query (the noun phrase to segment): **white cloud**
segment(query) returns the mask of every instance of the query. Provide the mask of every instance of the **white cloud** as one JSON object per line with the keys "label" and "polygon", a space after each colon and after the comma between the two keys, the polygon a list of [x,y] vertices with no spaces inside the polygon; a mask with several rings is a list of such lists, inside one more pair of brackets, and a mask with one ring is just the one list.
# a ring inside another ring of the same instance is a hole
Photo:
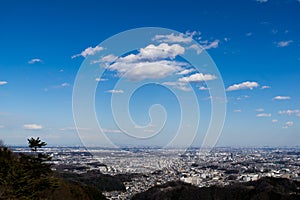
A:
{"label": "white cloud", "polygon": [[4,128],[5,126],[4,125],[0,125],[0,128]]}
{"label": "white cloud", "polygon": [[175,74],[182,75],[186,75],[191,73],[195,71],[192,67],[191,69],[185,69]]}
{"label": "white cloud", "polygon": [[123,133],[121,130],[117,129],[103,129],[101,130],[105,133]]}
{"label": "white cloud", "polygon": [[275,100],[288,100],[292,98],[289,96],[276,96],[272,99]]}
{"label": "white cloud", "polygon": [[169,58],[174,59],[177,55],[181,55],[184,54],[185,50],[181,45],[177,44],[170,45],[165,43],[162,43],[157,46],[151,44],[144,48],[141,48],[137,58],[141,57],[143,59],[148,59],[152,60]]}
{"label": "white cloud", "polygon": [[124,91],[122,90],[109,90],[106,92],[111,93],[124,93]]}
{"label": "white cloud", "polygon": [[99,82],[102,81],[107,81],[109,79],[101,78],[95,78],[95,81]]}
{"label": "white cloud", "polygon": [[255,116],[259,117],[269,117],[273,116],[269,113],[260,113]]}
{"label": "white cloud", "polygon": [[41,130],[43,128],[42,125],[34,124],[24,124],[23,127],[23,129],[28,130]]}
{"label": "white cloud", "polygon": [[202,86],[198,88],[200,89],[198,90],[203,90],[201,91],[205,90],[209,90],[207,87],[203,86]]}
{"label": "white cloud", "polygon": [[191,89],[192,88],[188,87],[188,84],[183,82],[179,82],[178,81],[174,82],[167,82],[161,83],[164,85],[171,86],[177,89],[184,91],[191,91]]}
{"label": "white cloud", "polygon": [[238,83],[240,84],[235,84],[231,86],[228,87],[226,91],[230,91],[241,90],[249,89],[251,90],[259,86],[260,85],[256,82],[245,81],[247,82]]}
{"label": "white cloud", "polygon": [[273,119],[272,121],[273,123],[277,123],[279,121],[277,119]]}
{"label": "white cloud", "polygon": [[31,59],[31,60],[27,62],[30,64],[41,63],[42,61],[42,60],[38,58],[33,58],[35,59]]}
{"label": "white cloud", "polygon": [[90,55],[94,55],[98,52],[103,50],[104,48],[100,46],[95,46],[97,47],[89,47],[87,48],[79,54],[74,55],[71,57],[72,59],[80,56],[86,57]]}
{"label": "white cloud", "polygon": [[73,127],[66,127],[58,129],[61,131],[74,131],[78,130],[85,131],[91,131],[92,129],[91,128],[87,128]]}
{"label": "white cloud", "polygon": [[241,109],[237,109],[233,111],[236,113],[239,113],[243,111]]}
{"label": "white cloud", "polygon": [[70,84],[65,82],[61,84],[61,87],[66,87],[70,86]]}
{"label": "white cloud", "polygon": [[268,2],[268,0],[255,0],[260,3],[264,3]]}
{"label": "white cloud", "polygon": [[187,77],[183,77],[178,79],[179,82],[199,82],[206,81],[215,80],[216,78],[216,76],[210,74],[196,73],[197,74],[193,74]]}
{"label": "white cloud", "polygon": [[0,85],[5,85],[9,83],[6,81],[0,81]]}
{"label": "white cloud", "polygon": [[174,35],[176,34],[172,33],[168,35],[154,35],[156,36],[152,39],[155,41],[170,43],[190,43],[192,40],[193,34],[192,34],[188,36],[184,34],[180,33],[179,35]]}
{"label": "white cloud", "polygon": [[104,56],[99,60],[97,60],[91,61],[91,64],[99,63],[103,62],[101,63],[111,63],[115,61],[118,57],[112,54],[108,54],[110,55]]}
{"label": "white cloud", "polygon": [[197,54],[199,54],[204,50],[208,50],[213,48],[217,48],[219,44],[220,41],[216,39],[215,41],[214,39],[214,41],[210,43],[207,41],[202,41],[201,44],[202,42],[201,46],[194,44],[187,48],[189,49],[193,49],[195,50]]}
{"label": "white cloud", "polygon": [[245,36],[249,37],[253,35],[253,33],[251,32],[249,32],[245,34],[247,35]]}
{"label": "white cloud", "polygon": [[300,117],[300,110],[282,110],[277,112],[279,113],[277,114],[282,115],[286,115],[290,116],[295,115],[299,117]]}
{"label": "white cloud", "polygon": [[258,112],[264,112],[264,109],[263,108],[259,108],[254,111]]}
{"label": "white cloud", "polygon": [[186,63],[164,60],[159,60],[161,61],[145,62],[130,63],[124,62],[117,62],[108,67],[110,68],[109,69],[113,71],[117,71],[119,76],[122,76],[127,78],[132,81],[138,81],[146,79],[159,79],[164,78],[182,70],[182,66],[186,65]]}
{"label": "white cloud", "polygon": [[269,86],[265,85],[261,87],[262,90],[272,88]]}
{"label": "white cloud", "polygon": [[290,45],[293,41],[294,40],[289,40],[287,41],[281,41],[276,43],[277,45],[277,47],[285,47]]}
{"label": "white cloud", "polygon": [[[144,48],[140,49],[138,54],[131,54],[124,57],[119,58],[112,64],[106,68],[112,71],[117,71],[119,76],[123,76],[127,78],[132,81],[138,81],[146,79],[157,79],[164,78],[173,74],[183,71],[183,66],[187,66],[187,63],[183,62],[172,61],[176,56],[184,54],[185,50],[183,47],[177,44],[170,45],[163,43],[156,46],[151,44]],[[170,60],[164,60],[166,59],[172,59]]]}
{"label": "white cloud", "polygon": [[294,122],[292,121],[288,121],[284,124],[288,126],[293,126]]}

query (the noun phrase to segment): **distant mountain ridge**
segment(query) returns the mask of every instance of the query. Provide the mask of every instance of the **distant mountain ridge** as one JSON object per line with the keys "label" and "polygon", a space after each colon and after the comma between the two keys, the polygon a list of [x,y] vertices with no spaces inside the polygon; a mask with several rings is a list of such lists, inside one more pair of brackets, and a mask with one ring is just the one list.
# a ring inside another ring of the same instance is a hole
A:
{"label": "distant mountain ridge", "polygon": [[165,184],[153,187],[146,191],[133,196],[132,200],[300,200],[300,182],[287,179],[283,178],[277,178],[265,177],[258,180],[244,183],[235,183],[235,184],[223,187],[216,186],[206,187],[201,188],[182,182],[169,182]]}

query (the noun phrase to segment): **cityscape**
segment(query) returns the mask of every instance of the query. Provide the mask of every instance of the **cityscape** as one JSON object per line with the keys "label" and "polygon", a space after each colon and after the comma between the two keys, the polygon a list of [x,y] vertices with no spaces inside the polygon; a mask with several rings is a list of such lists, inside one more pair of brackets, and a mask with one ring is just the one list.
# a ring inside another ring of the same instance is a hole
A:
{"label": "cityscape", "polygon": [[[190,149],[183,153],[182,150],[174,149],[153,149],[149,148],[145,149],[141,148],[108,149],[92,148],[88,150],[82,147],[54,147],[44,149],[45,153],[50,154],[52,158],[51,162],[54,170],[81,174],[90,171],[95,171],[114,176],[120,174],[125,174],[132,177],[129,182],[124,182],[127,191],[117,191],[103,192],[108,199],[131,199],[133,195],[147,190],[152,187],[172,181],[182,181],[200,187],[206,187],[216,185],[222,186],[238,182],[242,182],[255,181],[263,177],[269,177],[286,178],[300,181],[300,148],[236,148],[222,147],[216,148],[209,152],[201,152],[196,148]],[[26,152],[29,148],[23,148],[13,148],[15,152]]]}

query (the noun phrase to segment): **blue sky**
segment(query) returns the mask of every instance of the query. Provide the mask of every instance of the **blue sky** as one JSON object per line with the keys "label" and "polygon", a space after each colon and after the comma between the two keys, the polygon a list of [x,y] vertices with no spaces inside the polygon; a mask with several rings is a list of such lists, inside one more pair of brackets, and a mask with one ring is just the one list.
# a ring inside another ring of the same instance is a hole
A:
{"label": "blue sky", "polygon": [[[171,3],[167,1],[39,1],[13,1],[0,2],[0,100],[0,137],[8,145],[21,145],[26,143],[26,137],[39,136],[52,145],[82,145],[75,129],[72,111],[72,93],[76,75],[88,52],[97,50],[95,47],[107,38],[126,30],[143,27],[161,27],[175,30],[184,34],[183,38],[191,37],[204,46],[218,68],[223,80],[227,98],[227,111],[225,125],[218,142],[218,146],[298,146],[300,139],[300,95],[299,91],[300,79],[300,27],[299,22],[300,14],[300,2],[296,0],[271,0],[257,1],[253,0],[237,1],[180,1]],[[153,104],[159,103],[164,105],[169,117],[165,132],[167,141],[179,125],[178,103],[174,95],[163,86],[145,87],[133,96],[130,106],[132,117],[140,126],[149,123],[148,109]],[[95,107],[102,127],[110,138],[115,142],[122,145],[131,144],[122,134],[113,120],[110,107],[111,93],[117,80],[120,67],[105,74],[105,81],[100,81],[97,90]],[[200,145],[203,138],[202,132],[206,129],[210,116],[210,104],[208,90],[202,90],[206,85],[201,81],[192,84],[193,89],[197,92],[198,102],[201,108],[201,130],[193,145]],[[183,61],[178,52],[174,61],[178,62]],[[119,95],[124,95],[125,91],[119,91]],[[176,90],[181,89],[177,87],[168,85]],[[140,49],[131,53],[138,54]],[[80,127],[87,130],[91,127]],[[185,94],[190,92],[181,90]]]}

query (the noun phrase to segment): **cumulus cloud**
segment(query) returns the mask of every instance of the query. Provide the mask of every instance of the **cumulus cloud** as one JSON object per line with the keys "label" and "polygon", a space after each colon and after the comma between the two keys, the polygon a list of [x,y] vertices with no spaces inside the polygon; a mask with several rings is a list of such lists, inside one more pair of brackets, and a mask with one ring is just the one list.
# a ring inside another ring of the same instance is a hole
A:
{"label": "cumulus cloud", "polygon": [[216,78],[216,76],[210,74],[196,73],[197,74],[193,74],[189,76],[180,78],[177,80],[180,82],[199,82],[206,81],[215,80]]}
{"label": "cumulus cloud", "polygon": [[30,64],[41,63],[42,61],[42,60],[38,58],[33,58],[35,59],[31,59],[31,60],[27,62]]}
{"label": "cumulus cloud", "polygon": [[116,90],[112,89],[114,90],[109,90],[106,92],[111,93],[124,93],[124,91],[122,90]]}
{"label": "cumulus cloud", "polygon": [[5,85],[9,83],[6,81],[0,81],[0,85]]}
{"label": "cumulus cloud", "polygon": [[241,90],[249,89],[251,90],[259,86],[260,85],[256,82],[245,81],[247,82],[238,83],[240,84],[235,84],[231,86],[228,87],[226,91],[230,91]]}
{"label": "cumulus cloud", "polygon": [[36,124],[24,124],[23,127],[23,129],[28,130],[41,130],[43,128],[42,125]]}
{"label": "cumulus cloud", "polygon": [[277,119],[273,119],[272,121],[273,123],[277,123],[279,121]]}
{"label": "cumulus cloud", "polygon": [[104,48],[100,46],[95,46],[97,47],[89,47],[87,48],[79,54],[74,55],[71,57],[72,59],[80,56],[85,57],[89,56],[90,55],[94,55],[98,52],[103,50]]}
{"label": "cumulus cloud", "polygon": [[255,116],[259,117],[269,117],[273,116],[269,113],[260,113]]}
{"label": "cumulus cloud", "polygon": [[176,56],[184,54],[185,48],[177,44],[170,45],[165,43],[163,43],[156,46],[152,44],[140,49],[138,54],[131,54],[124,57],[120,57],[112,64],[106,67],[110,70],[117,72],[119,76],[125,77],[132,81],[138,81],[146,79],[161,79],[179,72],[183,72],[183,67],[188,65],[187,63],[174,61],[173,60]]}
{"label": "cumulus cloud", "polygon": [[292,98],[289,96],[276,96],[272,99],[275,100],[288,100]]}
{"label": "cumulus cloud", "polygon": [[168,35],[154,35],[156,36],[152,39],[155,41],[170,43],[190,43],[192,40],[193,35],[186,36],[188,35],[181,33],[178,35],[174,35],[176,34],[172,33]]}
{"label": "cumulus cloud", "polygon": [[289,40],[287,41],[281,41],[276,43],[277,45],[277,47],[285,47],[290,45],[293,41],[294,40]]}

